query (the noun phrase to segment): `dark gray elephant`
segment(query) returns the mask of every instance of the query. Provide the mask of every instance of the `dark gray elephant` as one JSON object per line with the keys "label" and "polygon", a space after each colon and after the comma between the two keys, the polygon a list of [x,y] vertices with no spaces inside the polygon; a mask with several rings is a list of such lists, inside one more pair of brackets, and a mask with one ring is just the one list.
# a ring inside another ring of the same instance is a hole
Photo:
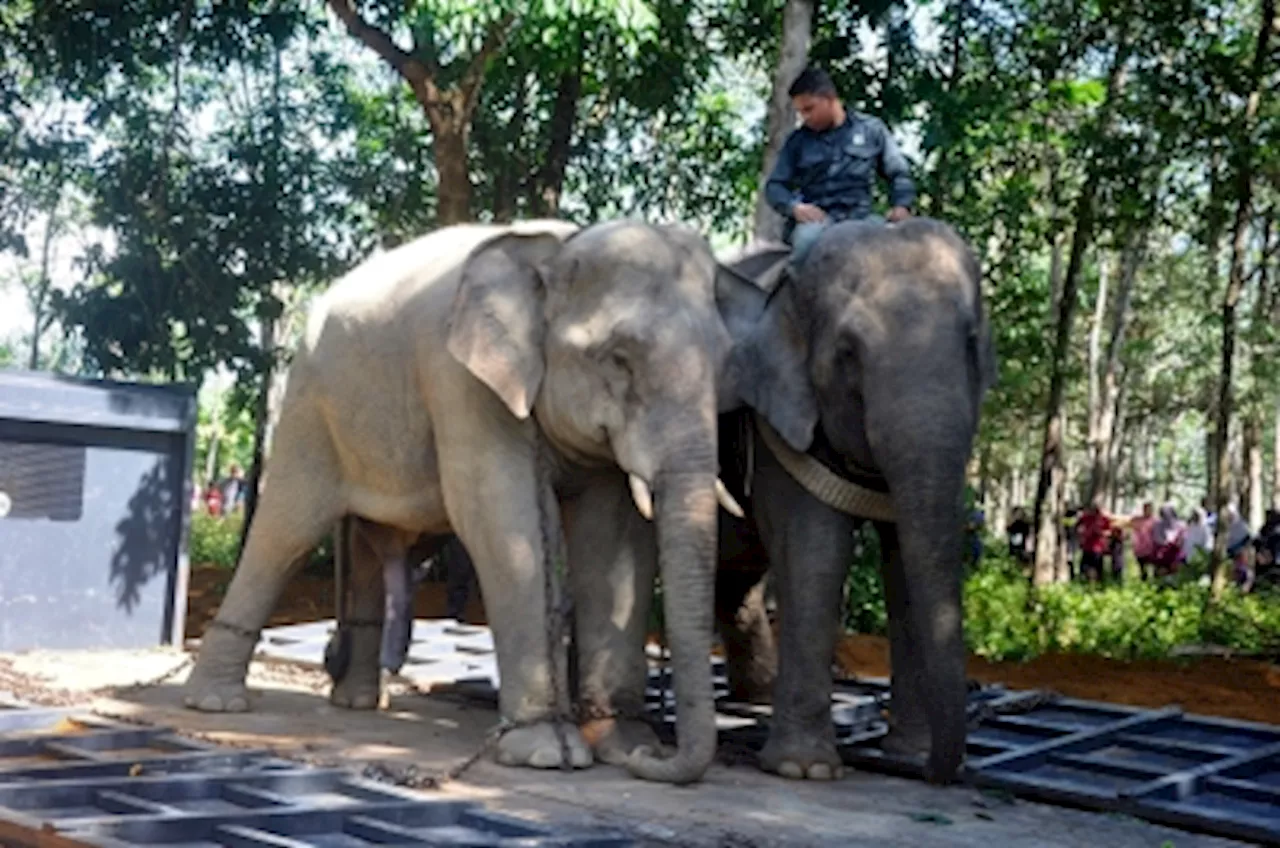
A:
{"label": "dark gray elephant", "polygon": [[[937,782],[951,781],[962,762],[965,742],[966,687],[961,595],[962,490],[984,393],[994,379],[995,364],[982,301],[979,266],[964,241],[947,225],[921,217],[896,226],[850,222],[829,228],[792,278],[768,295],[723,273],[717,293],[735,344],[723,381],[745,404],[750,425],[739,446],[751,445],[749,523],[736,523],[721,515],[732,539],[758,534],[774,572],[781,631],[771,736],[761,756],[762,767],[788,777],[828,779],[841,773],[830,715],[831,663],[839,630],[842,583],[853,554],[854,531],[861,520],[850,511],[896,520],[877,522],[884,553],[884,580],[890,627],[893,713],[886,747],[899,754],[925,755],[926,776]],[[735,418],[721,416],[722,440],[729,453]],[[842,482],[850,480],[864,484],[860,495]],[[887,497],[865,491],[887,489]]]}

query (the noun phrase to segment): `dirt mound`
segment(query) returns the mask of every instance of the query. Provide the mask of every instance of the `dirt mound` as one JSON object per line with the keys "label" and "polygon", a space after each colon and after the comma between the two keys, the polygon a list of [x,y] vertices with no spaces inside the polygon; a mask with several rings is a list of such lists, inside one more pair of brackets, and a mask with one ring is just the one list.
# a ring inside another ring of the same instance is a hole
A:
{"label": "dirt mound", "polygon": [[[1154,708],[1177,704],[1187,712],[1280,724],[1280,667],[1257,661],[1209,657],[1181,660],[1125,662],[1087,655],[1050,654],[1025,663],[993,663],[970,655],[968,675],[984,683],[1002,683],[1012,689],[1049,689],[1070,697]],[[889,648],[887,638],[854,635],[845,637],[837,648],[837,662],[847,674],[875,677],[889,674]]]}

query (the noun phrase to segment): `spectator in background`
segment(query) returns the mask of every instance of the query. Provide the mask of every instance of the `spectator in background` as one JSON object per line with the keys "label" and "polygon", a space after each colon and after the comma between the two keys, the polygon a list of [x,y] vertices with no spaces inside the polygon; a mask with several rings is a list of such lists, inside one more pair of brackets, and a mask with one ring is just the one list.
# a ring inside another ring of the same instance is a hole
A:
{"label": "spectator in background", "polygon": [[227,476],[220,485],[224,511],[229,514],[242,508],[244,503],[245,493],[245,484],[242,468],[237,464],[232,462]]}
{"label": "spectator in background", "polygon": [[1178,518],[1174,505],[1167,503],[1161,507],[1158,521],[1153,525],[1152,534],[1153,551],[1152,558],[1155,576],[1164,576],[1175,572],[1182,560],[1183,545],[1186,528]]}
{"label": "spectator in background", "polygon": [[1226,552],[1228,559],[1234,564],[1234,577],[1236,583],[1244,593],[1250,591],[1254,582],[1254,565],[1251,544],[1253,534],[1235,505],[1229,505],[1225,511]]}
{"label": "spectator in background", "polygon": [[983,540],[982,535],[985,524],[985,511],[976,503],[970,512],[966,528],[966,534],[968,546],[969,567],[975,567],[980,563],[983,552]]}
{"label": "spectator in background", "polygon": [[1212,548],[1212,539],[1217,530],[1218,516],[1211,504],[1210,498],[1207,496],[1202,499],[1200,507],[1203,517],[1203,523],[1209,535],[1210,539],[1209,547]]}
{"label": "spectator in background", "polygon": [[1260,529],[1255,542],[1255,583],[1266,583],[1271,582],[1280,587],[1280,511],[1269,510],[1263,525]]}
{"label": "spectator in background", "polygon": [[1067,560],[1072,573],[1070,577],[1074,580],[1080,577],[1077,565],[1077,556],[1080,550],[1080,542],[1077,524],[1082,511],[1077,507],[1071,507],[1066,510],[1063,520],[1062,538],[1066,539],[1067,555]]}
{"label": "spectator in background", "polygon": [[1131,519],[1131,543],[1134,555],[1139,567],[1140,576],[1144,579],[1150,578],[1153,568],[1153,560],[1155,549],[1153,534],[1155,524],[1154,507],[1151,502],[1145,502],[1142,506],[1141,514]]}
{"label": "spectator in background", "polygon": [[1185,531],[1181,559],[1183,563],[1189,562],[1197,551],[1210,552],[1213,547],[1213,534],[1208,525],[1208,520],[1203,507],[1198,507],[1194,511]]}
{"label": "spectator in background", "polygon": [[1031,524],[1024,507],[1019,506],[1014,509],[1012,519],[1007,528],[1007,533],[1010,556],[1020,563],[1027,563],[1030,559]]}
{"label": "spectator in background", "polygon": [[1124,578],[1125,551],[1124,540],[1124,528],[1119,524],[1113,524],[1110,529],[1109,538],[1110,545],[1109,554],[1113,581],[1118,585],[1122,583]]}
{"label": "spectator in background", "polygon": [[1080,572],[1082,578],[1091,582],[1099,582],[1102,578],[1104,557],[1109,553],[1111,546],[1111,521],[1101,508],[1101,497],[1095,497],[1079,516],[1076,526],[1081,551]]}

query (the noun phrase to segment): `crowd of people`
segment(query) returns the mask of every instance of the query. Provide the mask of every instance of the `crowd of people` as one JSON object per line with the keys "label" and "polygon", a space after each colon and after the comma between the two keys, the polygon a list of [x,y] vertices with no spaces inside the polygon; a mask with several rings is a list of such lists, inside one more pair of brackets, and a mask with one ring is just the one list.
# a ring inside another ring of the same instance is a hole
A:
{"label": "crowd of people", "polygon": [[[1218,531],[1226,534],[1226,556],[1233,565],[1232,578],[1241,591],[1250,592],[1261,582],[1280,584],[1280,511],[1268,510],[1264,523],[1255,533],[1234,505],[1228,505],[1220,522],[1205,498],[1183,521],[1174,503],[1165,503],[1157,513],[1152,502],[1144,503],[1139,514],[1130,516],[1106,513],[1099,498],[1082,509],[1071,509],[1066,516],[1066,535],[1073,579],[1095,582],[1123,580],[1127,550],[1132,552],[1141,579],[1158,579],[1173,576],[1212,551]],[[1026,509],[1016,508],[1006,529],[1010,556],[1029,564],[1034,550],[1034,531]]]}
{"label": "crowd of people", "polygon": [[234,463],[229,466],[227,475],[220,480],[210,479],[207,485],[202,486],[197,482],[194,488],[192,507],[193,511],[203,504],[205,511],[212,516],[219,517],[243,511],[246,493],[246,481],[241,467]]}

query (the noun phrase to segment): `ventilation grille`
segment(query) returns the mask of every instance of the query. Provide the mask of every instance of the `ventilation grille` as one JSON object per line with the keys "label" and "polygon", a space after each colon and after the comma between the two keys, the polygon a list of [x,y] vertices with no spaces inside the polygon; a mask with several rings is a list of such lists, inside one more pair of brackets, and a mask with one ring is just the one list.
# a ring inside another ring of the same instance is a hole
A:
{"label": "ventilation grille", "polygon": [[82,514],[86,459],[85,446],[0,440],[0,519],[42,519],[71,522],[80,520]]}

